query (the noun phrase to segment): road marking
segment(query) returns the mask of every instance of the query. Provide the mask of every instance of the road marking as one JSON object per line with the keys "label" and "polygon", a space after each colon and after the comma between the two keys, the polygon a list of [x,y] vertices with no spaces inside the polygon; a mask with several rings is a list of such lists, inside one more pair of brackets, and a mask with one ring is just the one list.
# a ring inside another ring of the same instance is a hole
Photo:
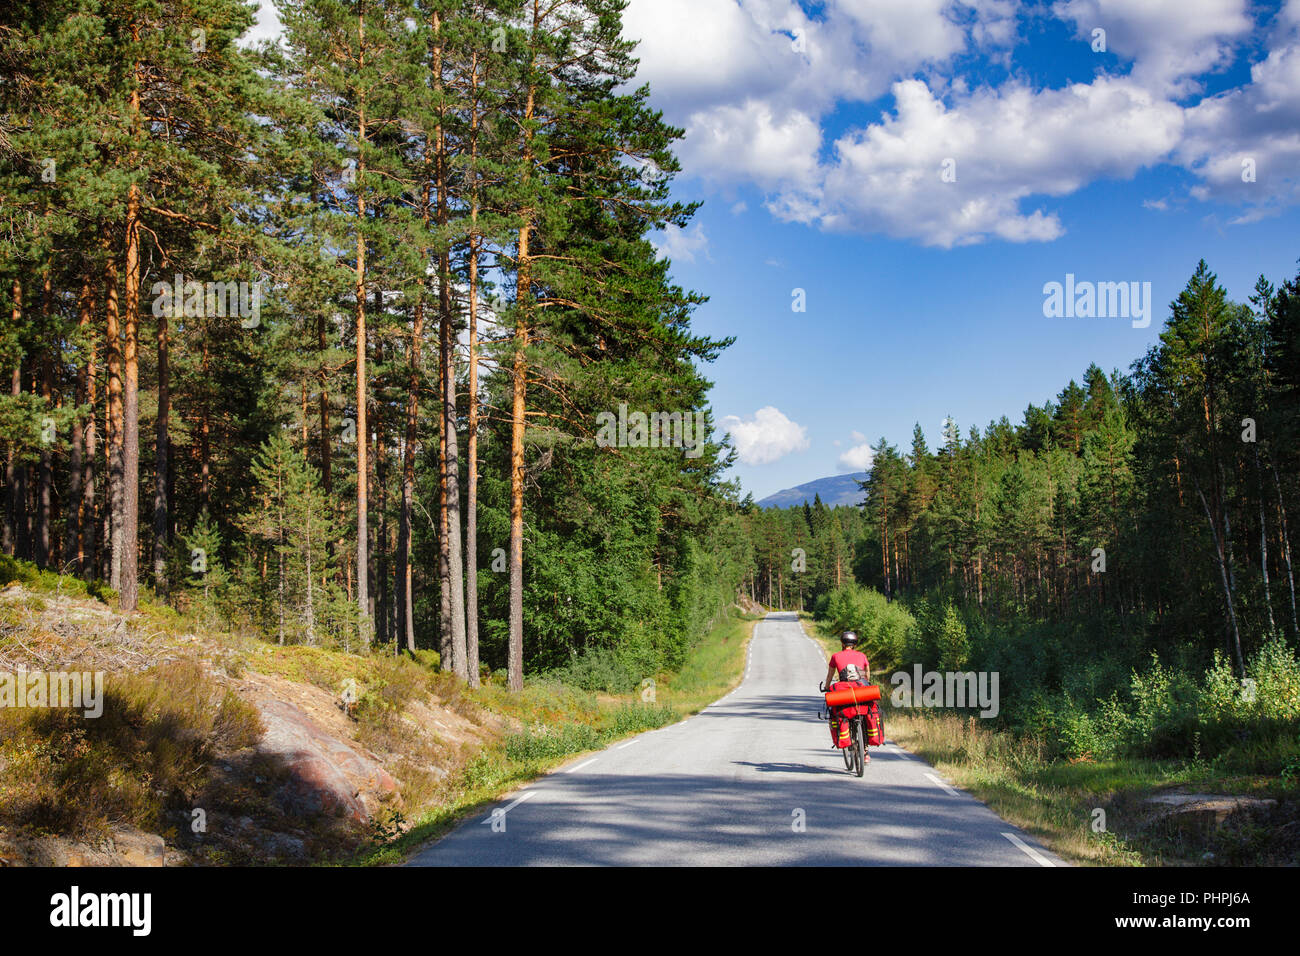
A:
{"label": "road marking", "polygon": [[1008,832],[1002,832],[1001,835],[1006,838],[1030,857],[1041,866],[1054,868],[1055,864],[1020,839],[1015,834]]}
{"label": "road marking", "polygon": [[629,747],[638,742],[640,738],[636,738],[632,740],[615,748],[617,750],[625,749]]}
{"label": "road marking", "polygon": [[935,775],[927,772],[925,776],[935,784],[943,789],[951,795],[956,796],[960,795],[957,790],[952,787]]}
{"label": "road marking", "polygon": [[[532,790],[528,790],[519,795],[517,798],[503,808],[499,808],[499,814],[503,816],[520,803],[530,798],[535,795],[537,791]],[[498,814],[498,810],[494,810],[481,824],[488,824],[492,822]]]}
{"label": "road marking", "polygon": [[575,772],[591,765],[597,762],[598,758],[594,758],[565,771],[566,774]]}

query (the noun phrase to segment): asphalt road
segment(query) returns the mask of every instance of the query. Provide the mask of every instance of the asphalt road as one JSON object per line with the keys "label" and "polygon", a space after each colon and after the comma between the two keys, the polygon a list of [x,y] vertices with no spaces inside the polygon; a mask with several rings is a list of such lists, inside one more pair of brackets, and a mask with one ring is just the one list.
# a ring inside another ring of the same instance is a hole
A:
{"label": "asphalt road", "polygon": [[578,758],[508,796],[490,812],[469,820],[417,854],[410,865],[430,866],[623,865],[855,865],[1060,866],[1063,862],[966,793],[950,787],[930,765],[891,743],[874,749],[862,779],[847,772],[840,753],[831,747],[827,724],[817,719],[818,685],[827,668],[820,650],[803,632],[794,613],[773,613],[756,625],[743,682],[736,690],[695,717]]}

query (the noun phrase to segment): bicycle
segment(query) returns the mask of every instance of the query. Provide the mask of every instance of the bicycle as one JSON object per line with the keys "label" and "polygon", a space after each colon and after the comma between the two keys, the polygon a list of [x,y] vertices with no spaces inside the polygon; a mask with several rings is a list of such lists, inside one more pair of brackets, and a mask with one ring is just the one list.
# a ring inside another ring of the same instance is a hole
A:
{"label": "bicycle", "polygon": [[[841,749],[846,769],[860,778],[864,775],[866,759],[866,740],[867,734],[864,717],[859,713],[852,717],[846,718],[837,718],[841,721],[847,721],[850,738],[850,742],[848,746]],[[824,711],[827,719],[835,719],[833,710],[828,709]],[[825,694],[825,687],[823,682],[818,688]]]}

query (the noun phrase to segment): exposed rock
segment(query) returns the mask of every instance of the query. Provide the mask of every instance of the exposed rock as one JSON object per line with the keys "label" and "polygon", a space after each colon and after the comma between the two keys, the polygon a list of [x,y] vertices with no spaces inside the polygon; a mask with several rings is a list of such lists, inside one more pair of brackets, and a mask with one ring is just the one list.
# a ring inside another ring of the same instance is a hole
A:
{"label": "exposed rock", "polygon": [[136,830],[121,830],[114,833],[113,847],[121,859],[120,865],[146,867],[162,867],[165,862],[166,843],[161,836]]}
{"label": "exposed rock", "polygon": [[1256,809],[1270,809],[1278,804],[1275,799],[1233,795],[1194,793],[1171,791],[1147,798],[1146,804],[1159,811],[1156,820],[1172,824],[1177,827],[1206,831],[1218,826],[1235,813]]}
{"label": "exposed rock", "polygon": [[[0,833],[0,866],[78,867],[125,867],[129,866],[162,867],[167,859],[164,838],[130,827],[114,827],[106,838],[92,841],[79,841],[57,836],[43,835],[25,838],[9,838]],[[174,853],[169,859],[176,863],[179,858]]]}
{"label": "exposed rock", "polygon": [[325,732],[298,707],[284,700],[259,700],[257,705],[267,732],[256,749],[281,761],[290,778],[277,794],[285,812],[295,815],[316,815],[346,816],[360,823],[367,822],[378,806],[397,795],[397,784],[373,754],[355,749]]}

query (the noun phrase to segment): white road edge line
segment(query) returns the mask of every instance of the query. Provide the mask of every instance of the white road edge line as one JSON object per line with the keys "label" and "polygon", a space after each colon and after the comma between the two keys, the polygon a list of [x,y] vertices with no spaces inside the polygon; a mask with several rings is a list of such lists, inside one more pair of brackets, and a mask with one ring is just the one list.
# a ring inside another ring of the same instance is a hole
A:
{"label": "white road edge line", "polygon": [[618,746],[614,749],[618,750],[625,749],[629,747],[638,742],[640,738],[636,738],[628,742]]}
{"label": "white road edge line", "polygon": [[932,782],[943,789],[949,794],[955,796],[959,796],[958,791],[946,783],[934,774],[926,773],[925,776]]}
{"label": "white road edge line", "polygon": [[1002,832],[1001,835],[1007,839],[1014,845],[1020,849],[1041,866],[1054,868],[1055,864],[1020,839],[1015,834],[1008,832]]}
{"label": "white road edge line", "polygon": [[[500,812],[502,816],[519,804],[535,795],[537,791],[533,790],[526,790],[510,803],[503,808],[499,808]],[[480,824],[487,824],[492,822],[498,811],[494,809],[487,819],[482,820]]]}
{"label": "white road edge line", "polygon": [[575,772],[591,765],[598,761],[598,758],[594,758],[583,763],[564,771],[566,774]]}

